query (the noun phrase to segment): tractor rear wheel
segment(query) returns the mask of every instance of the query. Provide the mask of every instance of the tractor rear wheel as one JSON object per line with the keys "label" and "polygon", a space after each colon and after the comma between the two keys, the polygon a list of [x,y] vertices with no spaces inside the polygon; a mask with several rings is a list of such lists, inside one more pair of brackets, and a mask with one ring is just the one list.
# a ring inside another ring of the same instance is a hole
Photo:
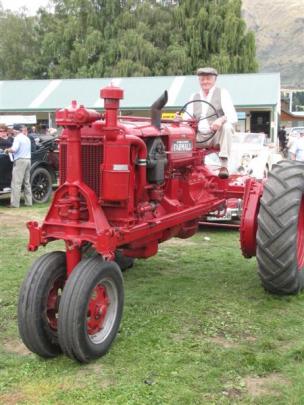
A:
{"label": "tractor rear wheel", "polygon": [[105,261],[99,256],[82,260],[73,270],[66,284],[60,305],[59,312],[59,324],[58,329],[60,346],[65,354],[71,358],[84,363],[88,362],[93,359],[103,356],[109,349],[117,334],[122,316],[124,299],[123,280],[120,269],[116,263]]}
{"label": "tractor rear wheel", "polygon": [[257,258],[259,269],[259,274],[264,288],[270,292],[278,294],[289,294],[296,293],[303,289],[304,285],[304,194],[304,164],[296,161],[282,161],[276,165],[270,173],[264,189],[258,219],[257,242]]}
{"label": "tractor rear wheel", "polygon": [[20,335],[25,345],[33,352],[42,357],[48,358],[57,356],[61,351],[58,341],[57,332],[57,327],[58,311],[60,298],[66,279],[66,257],[64,252],[56,252],[48,253],[38,258],[33,264],[21,287],[18,306],[18,325]]}

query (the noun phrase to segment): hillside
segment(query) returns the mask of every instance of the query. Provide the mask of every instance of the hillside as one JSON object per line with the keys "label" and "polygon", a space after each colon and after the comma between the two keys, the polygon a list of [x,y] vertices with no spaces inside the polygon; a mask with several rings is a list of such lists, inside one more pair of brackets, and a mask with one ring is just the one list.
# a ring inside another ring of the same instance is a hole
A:
{"label": "hillside", "polygon": [[257,58],[262,72],[280,72],[282,85],[284,87],[304,88],[304,0],[274,0],[243,0],[243,15],[246,21],[248,28],[256,32]]}

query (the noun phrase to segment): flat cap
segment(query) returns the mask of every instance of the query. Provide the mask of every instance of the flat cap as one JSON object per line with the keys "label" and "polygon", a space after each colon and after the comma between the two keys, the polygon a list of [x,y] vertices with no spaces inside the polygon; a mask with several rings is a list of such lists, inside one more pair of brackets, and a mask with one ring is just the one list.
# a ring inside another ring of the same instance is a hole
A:
{"label": "flat cap", "polygon": [[218,74],[217,70],[215,68],[209,67],[203,67],[205,68],[200,68],[197,70],[197,74],[198,76],[205,75],[212,75],[217,76]]}
{"label": "flat cap", "polygon": [[18,131],[20,131],[22,129],[22,125],[18,124],[14,124],[13,126],[13,130]]}

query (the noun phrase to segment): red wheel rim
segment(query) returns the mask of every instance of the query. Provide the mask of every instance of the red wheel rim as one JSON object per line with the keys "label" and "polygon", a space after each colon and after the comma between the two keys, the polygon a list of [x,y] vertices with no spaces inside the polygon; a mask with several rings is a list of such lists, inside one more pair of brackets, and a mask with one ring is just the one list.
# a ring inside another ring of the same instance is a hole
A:
{"label": "red wheel rim", "polygon": [[298,220],[297,241],[297,253],[298,271],[301,271],[304,265],[304,198],[302,198],[302,199],[298,215]]}
{"label": "red wheel rim", "polygon": [[98,284],[94,289],[91,296],[88,308],[87,319],[87,330],[89,335],[95,335],[103,329],[105,319],[107,314],[108,308],[110,301],[108,296],[106,287],[102,284]]}
{"label": "red wheel rim", "polygon": [[61,276],[55,280],[51,289],[48,296],[47,305],[47,317],[49,325],[52,330],[57,331],[59,305],[61,296],[65,282],[65,277]]}

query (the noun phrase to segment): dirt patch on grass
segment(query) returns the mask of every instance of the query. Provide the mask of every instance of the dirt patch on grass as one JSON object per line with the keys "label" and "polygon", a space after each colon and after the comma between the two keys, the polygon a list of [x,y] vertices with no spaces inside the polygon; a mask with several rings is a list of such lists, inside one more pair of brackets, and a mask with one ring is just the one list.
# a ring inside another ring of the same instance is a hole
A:
{"label": "dirt patch on grass", "polygon": [[182,247],[189,246],[196,246],[197,244],[197,242],[191,241],[191,238],[185,239],[177,238],[173,238],[169,240],[164,242],[163,246],[184,246]]}
{"label": "dirt patch on grass", "polygon": [[80,368],[78,373],[81,374],[91,374],[89,373],[98,374],[96,375],[102,374],[103,370],[103,366],[101,363],[97,362],[92,362],[92,363],[85,365]]}
{"label": "dirt patch on grass", "polygon": [[281,353],[285,353],[287,352],[296,350],[297,348],[302,346],[302,341],[297,340],[297,341],[292,340],[290,341],[279,341],[278,344],[278,349]]}
{"label": "dirt patch on grass", "polygon": [[241,397],[242,395],[242,391],[240,389],[236,388],[230,388],[224,391],[223,390],[223,394],[230,399],[237,399]]}
{"label": "dirt patch on grass", "polygon": [[7,352],[17,354],[22,356],[26,356],[32,354],[32,352],[28,350],[24,344],[20,341],[16,340],[14,341],[8,341],[4,342],[4,347]]}
{"label": "dirt patch on grass", "polygon": [[26,208],[20,207],[22,208],[10,209],[0,207],[0,215],[2,216],[3,222],[7,224],[11,227],[19,228],[24,225],[27,221],[32,220],[40,221],[44,218],[45,214],[45,210],[38,211],[35,209],[30,208]]}
{"label": "dirt patch on grass", "polygon": [[12,392],[14,393],[3,394],[5,395],[0,395],[0,404],[11,405],[19,404],[27,400],[28,398],[21,392]]}
{"label": "dirt patch on grass", "polygon": [[257,340],[258,339],[254,336],[249,336],[249,335],[245,337],[245,340],[250,343],[255,343]]}
{"label": "dirt patch on grass", "polygon": [[25,224],[29,221],[36,221],[40,224],[43,219],[45,215],[44,210],[38,211],[31,208],[21,208],[14,209],[0,208],[1,221],[3,225],[2,229],[0,230],[0,234],[5,235],[5,237],[11,237],[17,234],[22,237],[28,235],[28,230]]}
{"label": "dirt patch on grass", "polygon": [[245,385],[249,394],[254,397],[265,395],[280,395],[276,390],[275,386],[278,385],[282,386],[284,385],[288,385],[291,383],[281,375],[276,373],[273,373],[263,377],[247,377],[244,379]]}
{"label": "dirt patch on grass", "polygon": [[208,339],[209,341],[218,345],[224,348],[234,348],[238,347],[238,345],[237,343],[220,336],[216,336]]}
{"label": "dirt patch on grass", "polygon": [[78,385],[82,385],[86,386],[87,382],[87,378],[89,378],[93,376],[97,376],[98,378],[98,386],[102,388],[105,388],[116,385],[116,380],[110,376],[109,375],[105,375],[103,364],[98,362],[94,363],[94,362],[87,365],[83,365],[79,370],[76,375],[76,379],[74,380]]}

